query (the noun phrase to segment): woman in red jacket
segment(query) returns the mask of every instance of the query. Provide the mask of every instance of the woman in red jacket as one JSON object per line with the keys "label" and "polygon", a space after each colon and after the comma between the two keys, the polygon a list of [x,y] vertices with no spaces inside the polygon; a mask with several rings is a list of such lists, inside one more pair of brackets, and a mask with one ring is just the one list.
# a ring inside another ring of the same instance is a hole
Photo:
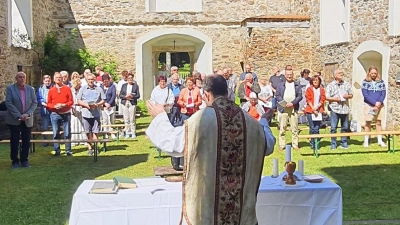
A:
{"label": "woman in red jacket", "polygon": [[[306,90],[305,95],[307,106],[306,104],[305,112],[307,116],[307,121],[308,119],[310,129],[309,134],[319,134],[319,129],[321,124],[322,118],[322,114],[324,111],[324,103],[326,99],[325,91],[321,84],[321,78],[318,76],[313,76],[310,80],[310,86]],[[311,139],[310,143],[313,150],[315,150],[316,146],[315,143],[315,139]]]}
{"label": "woman in red jacket", "polygon": [[185,88],[181,90],[179,98],[177,103],[181,108],[182,120],[184,120],[188,118],[193,114],[199,110],[199,107],[202,103],[202,97],[200,93],[200,91],[194,84],[194,79],[190,77],[186,79],[186,86]]}

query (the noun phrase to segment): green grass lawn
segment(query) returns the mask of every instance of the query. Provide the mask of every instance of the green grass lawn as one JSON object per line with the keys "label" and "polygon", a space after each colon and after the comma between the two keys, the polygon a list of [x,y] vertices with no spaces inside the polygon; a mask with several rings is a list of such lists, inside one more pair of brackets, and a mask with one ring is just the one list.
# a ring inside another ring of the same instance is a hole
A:
{"label": "green grass lawn", "polygon": [[[74,157],[61,156],[55,159],[51,154],[52,147],[43,148],[37,147],[36,153],[30,155],[31,168],[12,170],[9,158],[9,145],[0,145],[0,191],[1,195],[0,216],[0,225],[17,224],[41,225],[45,224],[60,225],[67,224],[73,195],[78,186],[86,179],[111,179],[114,175],[126,176],[134,178],[152,176],[154,166],[161,166],[170,165],[169,157],[164,157],[159,161],[157,152],[148,139],[145,138],[143,129],[147,127],[151,120],[149,117],[139,118],[137,123],[138,136],[137,140],[122,141],[119,145],[115,142],[109,144],[109,151],[100,155],[97,163],[93,163],[93,157],[87,157],[85,147],[74,147]],[[363,137],[350,139],[350,150],[329,151],[330,139],[321,141],[322,148],[320,157],[316,160],[305,139],[300,142],[301,151],[293,151],[292,160],[305,159],[305,173],[310,174],[321,174],[326,175],[342,187],[343,197],[343,213],[345,221],[360,220],[400,219],[400,202],[399,198],[400,174],[400,152],[390,155],[384,148],[378,147],[377,143],[372,143],[369,149],[362,148]],[[272,158],[279,158],[281,171],[283,171],[283,161],[285,157],[285,153],[276,147],[273,155],[265,158],[264,175],[270,175],[272,171]],[[273,131],[277,136],[277,130],[274,126]],[[396,141],[396,146],[400,146],[400,142]],[[289,132],[286,138],[290,138]]]}

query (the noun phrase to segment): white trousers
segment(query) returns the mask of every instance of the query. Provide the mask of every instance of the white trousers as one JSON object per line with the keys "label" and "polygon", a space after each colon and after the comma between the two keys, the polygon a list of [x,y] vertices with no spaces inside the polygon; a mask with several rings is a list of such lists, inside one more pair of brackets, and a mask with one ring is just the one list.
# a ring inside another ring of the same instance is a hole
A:
{"label": "white trousers", "polygon": [[124,122],[125,124],[125,134],[129,135],[136,134],[136,124],[135,119],[136,109],[136,105],[132,105],[128,100],[125,105],[120,105],[122,109]]}
{"label": "white trousers", "polygon": [[[102,111],[102,125],[109,125],[114,124],[115,120],[115,112],[109,115],[106,112],[105,107]],[[111,131],[114,129],[111,127],[103,127],[103,131]]]}

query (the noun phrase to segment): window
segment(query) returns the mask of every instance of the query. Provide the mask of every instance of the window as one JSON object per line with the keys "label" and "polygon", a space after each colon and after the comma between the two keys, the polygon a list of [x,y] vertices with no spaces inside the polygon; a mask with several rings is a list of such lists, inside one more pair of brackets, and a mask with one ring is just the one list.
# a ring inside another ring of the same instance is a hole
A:
{"label": "window", "polygon": [[398,0],[390,0],[389,3],[389,35],[392,36],[400,36],[400,12],[399,14],[400,8],[400,1]]}
{"label": "window", "polygon": [[350,7],[349,9],[350,0],[320,0],[320,45],[322,46],[341,43],[349,41],[349,21]]}
{"label": "window", "polygon": [[146,12],[202,12],[202,0],[146,0]]}
{"label": "window", "polygon": [[33,41],[33,32],[32,9],[32,0],[8,0],[8,21],[7,19],[8,25],[8,44],[16,47],[31,48],[31,41]]}

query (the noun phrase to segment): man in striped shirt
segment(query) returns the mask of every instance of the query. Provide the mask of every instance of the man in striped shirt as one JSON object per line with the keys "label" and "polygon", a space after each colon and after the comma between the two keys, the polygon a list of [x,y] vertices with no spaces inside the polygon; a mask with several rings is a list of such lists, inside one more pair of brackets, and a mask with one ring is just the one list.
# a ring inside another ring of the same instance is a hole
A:
{"label": "man in striped shirt", "polygon": [[[341,133],[347,133],[349,126],[349,101],[353,96],[353,94],[350,83],[343,80],[344,72],[340,69],[336,69],[334,75],[334,80],[327,85],[326,92],[326,100],[329,101],[329,105],[331,124],[331,133],[337,133],[337,128],[339,120],[341,124]],[[341,137],[341,148],[348,149],[347,137]],[[336,137],[331,137],[331,150],[335,150],[337,147]]]}

